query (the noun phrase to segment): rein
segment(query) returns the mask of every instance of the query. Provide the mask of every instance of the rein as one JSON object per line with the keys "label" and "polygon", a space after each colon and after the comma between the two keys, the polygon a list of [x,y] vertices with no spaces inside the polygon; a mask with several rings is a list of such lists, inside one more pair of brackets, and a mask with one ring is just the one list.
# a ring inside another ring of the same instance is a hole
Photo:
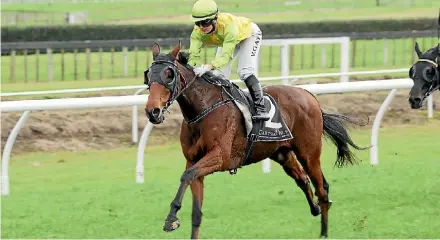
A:
{"label": "rein", "polygon": [[[168,110],[168,109],[177,98],[182,95],[185,90],[193,83],[194,83],[197,77],[198,76],[194,76],[191,81],[187,84],[185,84],[184,88],[175,96],[169,100],[167,102],[162,110],[162,113],[166,111],[170,112]],[[181,75],[184,80],[185,78],[180,73],[178,74]]]}
{"label": "rein", "polygon": [[440,84],[437,84],[437,86],[433,87],[434,84],[433,84],[425,95],[425,97],[429,96],[431,94],[435,91],[440,88]]}
{"label": "rein", "polygon": [[[188,125],[194,124],[198,122],[215,109],[227,104],[228,103],[235,100],[232,95],[231,95],[226,91],[225,90],[223,85],[219,85],[204,78],[203,78],[205,81],[211,84],[218,86],[220,86],[225,93],[229,96],[229,98],[216,103],[209,107],[210,108],[205,109],[198,114],[193,118],[189,120],[185,119],[187,118],[185,116],[184,118]],[[180,92],[181,93],[182,93],[184,89]],[[195,75],[194,79],[197,77]],[[193,80],[194,83],[195,80]]]}

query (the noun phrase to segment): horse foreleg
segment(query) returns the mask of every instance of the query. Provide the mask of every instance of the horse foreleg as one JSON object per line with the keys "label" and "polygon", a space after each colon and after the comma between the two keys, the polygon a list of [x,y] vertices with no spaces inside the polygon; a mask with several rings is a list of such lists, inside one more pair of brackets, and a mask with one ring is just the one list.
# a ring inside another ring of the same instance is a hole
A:
{"label": "horse foreleg", "polygon": [[[188,168],[189,164],[188,162],[186,170],[181,177],[181,183],[178,190],[176,195],[170,206],[170,211],[165,221],[164,231],[172,231],[176,229],[180,226],[180,222],[177,217],[177,213],[181,206],[184,193],[189,185],[198,178],[203,177],[216,171],[221,170],[222,162],[220,147],[215,147],[209,152],[195,164]],[[201,217],[200,220],[201,223]]]}
{"label": "horse foreleg", "polygon": [[192,228],[191,239],[198,239],[198,238],[200,227],[202,217],[202,213],[201,208],[202,208],[203,200],[204,182],[203,184],[204,177],[199,177],[191,183],[190,187],[191,187],[192,194],[193,198],[192,215]]}
{"label": "horse foreleg", "polygon": [[176,229],[180,226],[180,222],[178,218],[177,217],[177,212],[180,210],[184,194],[189,184],[189,183],[185,181],[181,181],[179,188],[175,197],[171,203],[170,206],[170,211],[165,221],[163,228],[164,231],[168,232],[172,231]]}
{"label": "horse foreleg", "polygon": [[188,175],[193,175],[193,171],[188,171],[189,169],[193,164],[189,161],[187,161],[186,165],[186,169],[185,171],[181,177],[181,182],[179,188],[175,197],[171,203],[170,206],[170,211],[165,221],[163,228],[164,231],[168,232],[172,231],[176,229],[180,226],[180,222],[178,218],[177,217],[177,212],[180,210],[182,201],[186,190],[190,183],[189,181],[184,181],[183,179],[187,178]]}
{"label": "horse foreleg", "polygon": [[310,182],[305,172],[299,163],[293,151],[289,151],[284,154],[285,161],[282,166],[287,175],[288,175],[294,179],[297,185],[301,188],[305,195],[310,208],[311,214],[314,216],[318,216],[321,211],[319,206],[317,202],[313,201],[313,196],[314,198],[313,192],[311,188]]}

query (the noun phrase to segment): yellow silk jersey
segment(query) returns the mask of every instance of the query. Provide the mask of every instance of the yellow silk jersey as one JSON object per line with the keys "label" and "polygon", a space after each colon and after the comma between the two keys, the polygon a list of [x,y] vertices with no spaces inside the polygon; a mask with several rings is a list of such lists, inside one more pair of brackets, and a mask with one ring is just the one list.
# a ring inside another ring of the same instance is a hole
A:
{"label": "yellow silk jersey", "polygon": [[204,33],[195,25],[190,37],[189,64],[196,67],[201,65],[201,58],[200,54],[202,46],[207,45],[222,47],[222,53],[210,62],[215,69],[221,68],[227,65],[232,58],[236,45],[241,41],[251,36],[252,32],[251,25],[252,21],[248,18],[235,16],[228,13],[219,13],[215,27],[215,31],[209,34]]}

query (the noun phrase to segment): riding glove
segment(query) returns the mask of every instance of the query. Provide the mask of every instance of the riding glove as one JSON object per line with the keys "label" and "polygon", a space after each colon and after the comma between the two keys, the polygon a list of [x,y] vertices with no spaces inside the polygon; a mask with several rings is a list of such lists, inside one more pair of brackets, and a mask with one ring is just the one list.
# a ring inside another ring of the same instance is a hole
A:
{"label": "riding glove", "polygon": [[196,75],[196,76],[200,77],[205,73],[211,70],[212,67],[209,65],[202,65],[200,66],[193,69],[195,70],[193,70]]}

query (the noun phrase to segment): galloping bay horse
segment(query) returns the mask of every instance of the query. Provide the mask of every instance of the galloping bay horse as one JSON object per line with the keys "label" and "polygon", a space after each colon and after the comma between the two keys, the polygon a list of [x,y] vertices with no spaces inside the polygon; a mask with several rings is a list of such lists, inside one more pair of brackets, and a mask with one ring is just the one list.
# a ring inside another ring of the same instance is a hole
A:
{"label": "galloping bay horse", "polygon": [[[265,122],[266,126],[273,127],[280,123],[270,122],[277,110],[287,130],[292,136],[288,140],[276,141],[255,141],[249,155],[245,156],[248,141],[255,140],[248,138],[245,115],[232,100],[238,96],[231,94],[232,89],[236,92],[241,92],[236,86],[225,80],[207,73],[200,77],[195,76],[184,55],[180,50],[180,42],[167,54],[161,53],[159,45],[155,43],[152,49],[154,62],[144,74],[144,83],[148,85],[150,92],[145,110],[150,122],[157,125],[164,121],[164,113],[173,101],[177,101],[184,117],[181,127],[180,141],[186,162],[186,169],[181,177],[178,191],[170,206],[170,212],[166,218],[163,231],[172,231],[181,226],[177,214],[181,206],[184,193],[189,185],[193,198],[191,239],[198,239],[202,216],[202,206],[204,194],[204,177],[215,172],[233,170],[269,158],[281,165],[287,175],[293,178],[304,193],[313,216],[321,215],[321,237],[328,237],[328,211],[331,205],[329,198],[329,185],[324,177],[320,164],[323,134],[331,139],[337,148],[337,158],[335,165],[341,167],[347,164],[354,164],[357,160],[349,148],[349,144],[356,149],[365,149],[358,146],[352,141],[345,128],[343,121],[358,123],[345,116],[326,113],[322,111],[316,98],[306,90],[284,85],[273,85],[264,89],[268,99],[275,99],[277,107],[272,103],[270,109],[271,119]],[[309,178],[314,186],[318,201],[315,202]]]}
{"label": "galloping bay horse", "polygon": [[413,80],[414,84],[410,91],[409,95],[409,101],[412,109],[418,109],[422,107],[423,100],[431,94],[436,90],[440,88],[440,43],[436,46],[431,48],[426,52],[422,53],[417,42],[414,49],[419,59],[410,67],[409,72],[409,77]]}

